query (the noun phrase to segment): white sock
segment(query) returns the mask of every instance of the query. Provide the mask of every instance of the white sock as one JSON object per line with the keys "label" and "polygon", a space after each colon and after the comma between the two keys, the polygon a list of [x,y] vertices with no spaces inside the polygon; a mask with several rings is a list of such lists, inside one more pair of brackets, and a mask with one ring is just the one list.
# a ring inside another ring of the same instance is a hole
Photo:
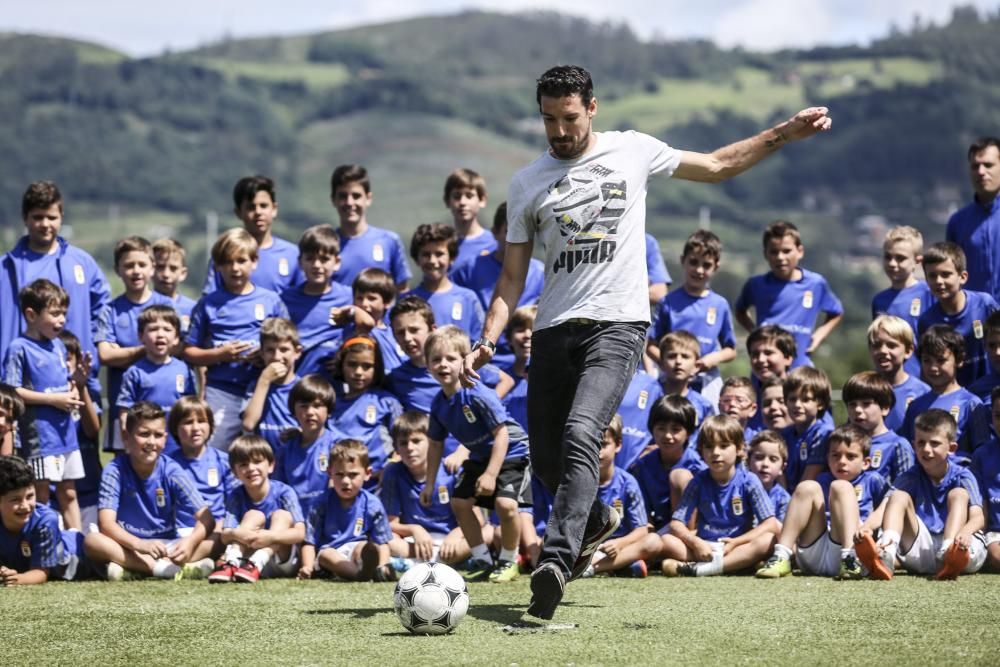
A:
{"label": "white sock", "polygon": [[235,566],[239,565],[243,555],[240,545],[236,543],[232,543],[227,546],[222,559],[227,563]]}
{"label": "white sock", "polygon": [[717,546],[713,545],[713,552],[711,561],[696,564],[695,569],[696,576],[713,576],[723,574],[723,560],[724,550],[721,544]]}
{"label": "white sock", "polygon": [[484,560],[492,563],[492,559],[488,547],[483,543],[471,548],[471,557],[474,559]]}
{"label": "white sock", "polygon": [[841,548],[841,561],[850,556],[856,555],[853,548]]}
{"label": "white sock", "polygon": [[508,549],[501,547],[501,549],[498,557],[500,561],[515,562],[517,558],[517,549],[512,549],[508,550]]}
{"label": "white sock", "polygon": [[273,555],[273,551],[269,548],[263,548],[254,552],[248,559],[251,562],[257,567],[258,571],[263,570],[267,563],[269,562]]}
{"label": "white sock", "polygon": [[181,567],[167,559],[158,559],[154,564],[152,571],[153,577],[168,579],[173,579],[177,573],[181,572]]}
{"label": "white sock", "polygon": [[591,563],[596,565],[600,561],[607,557],[607,556],[602,550],[598,549],[593,555]]}
{"label": "white sock", "polygon": [[900,534],[894,531],[884,531],[879,541],[879,543],[887,557],[895,559],[897,552],[899,543],[901,538]]}
{"label": "white sock", "polygon": [[785,558],[790,560],[793,555],[792,549],[782,544],[779,543],[774,546],[774,554]]}

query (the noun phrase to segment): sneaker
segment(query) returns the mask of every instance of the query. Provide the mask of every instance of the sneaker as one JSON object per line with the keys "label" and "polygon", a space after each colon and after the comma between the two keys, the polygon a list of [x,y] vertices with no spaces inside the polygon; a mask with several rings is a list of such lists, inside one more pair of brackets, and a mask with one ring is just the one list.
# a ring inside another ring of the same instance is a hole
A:
{"label": "sneaker", "polygon": [[963,572],[968,565],[970,558],[970,553],[968,547],[964,547],[955,542],[953,542],[944,554],[942,565],[936,574],[935,579],[940,580],[954,580]]}
{"label": "sneaker", "polygon": [[512,581],[520,575],[519,567],[515,561],[498,560],[491,571],[488,576],[488,580],[493,583],[503,583]]}
{"label": "sneaker", "polygon": [[209,583],[227,583],[234,582],[234,575],[237,567],[230,563],[221,560],[217,565],[215,570],[208,576]]}
{"label": "sneaker", "polygon": [[777,554],[773,554],[766,562],[762,568],[755,573],[755,577],[765,579],[774,579],[791,575],[792,573],[791,561],[788,557]]}
{"label": "sneaker", "polygon": [[857,557],[853,554],[848,554],[841,560],[837,579],[842,580],[860,580],[865,578],[861,563]]}
{"label": "sneaker", "polygon": [[260,577],[260,573],[256,565],[252,562],[247,560],[234,569],[233,577],[233,581],[237,583],[256,583]]}
{"label": "sneaker", "polygon": [[627,567],[617,570],[611,571],[611,576],[621,578],[646,578],[648,575],[648,568],[646,562],[642,560],[639,560],[632,563]]}
{"label": "sneaker", "polygon": [[556,564],[551,562],[540,563],[531,576],[530,587],[533,595],[526,611],[530,615],[545,620],[550,620],[562,599],[565,587],[565,578],[562,572]]}
{"label": "sneaker", "polygon": [[859,539],[855,541],[855,551],[858,558],[870,574],[873,579],[887,581],[893,579],[894,565],[892,557],[884,548],[877,544],[871,534],[865,534]]}
{"label": "sneaker", "polygon": [[371,581],[378,582],[395,582],[397,579],[396,572],[390,564],[385,564],[376,567],[375,572]]}
{"label": "sneaker", "polygon": [[661,565],[661,571],[664,576],[671,577],[691,577],[696,576],[695,567],[697,563],[678,561],[674,559],[665,559]]}
{"label": "sneaker", "polygon": [[123,581],[132,581],[144,578],[140,574],[124,568],[120,565],[113,562],[109,562],[107,568],[107,580],[116,582]]}
{"label": "sneaker", "polygon": [[215,566],[211,559],[206,558],[204,559],[183,565],[180,572],[175,575],[175,581],[188,580],[200,580],[209,577],[213,571]]}
{"label": "sneaker", "polygon": [[493,562],[488,560],[476,558],[471,558],[467,564],[467,569],[463,576],[464,579],[469,582],[475,582],[486,581],[490,576],[494,568]]}
{"label": "sneaker", "polygon": [[414,561],[412,559],[400,557],[391,557],[389,565],[394,571],[400,573],[404,573],[410,569],[414,565]]}
{"label": "sneaker", "polygon": [[575,561],[569,581],[579,578],[590,563],[595,552],[599,546],[615,532],[621,523],[621,519],[617,511],[612,506],[607,506],[608,512],[608,518],[597,534],[585,535],[581,547],[580,554]]}

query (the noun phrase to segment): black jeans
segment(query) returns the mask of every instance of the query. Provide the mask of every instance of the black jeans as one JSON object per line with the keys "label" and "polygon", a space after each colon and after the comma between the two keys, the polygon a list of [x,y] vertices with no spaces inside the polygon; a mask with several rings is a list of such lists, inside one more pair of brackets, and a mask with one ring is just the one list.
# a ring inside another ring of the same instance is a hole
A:
{"label": "black jeans", "polygon": [[528,389],[528,419],[532,470],[555,497],[546,530],[540,562],[555,562],[568,578],[582,545],[584,535],[596,533],[607,520],[607,510],[598,499],[599,455],[604,430],[616,412],[641,357],[646,327],[641,323],[599,322],[568,322],[533,333]]}

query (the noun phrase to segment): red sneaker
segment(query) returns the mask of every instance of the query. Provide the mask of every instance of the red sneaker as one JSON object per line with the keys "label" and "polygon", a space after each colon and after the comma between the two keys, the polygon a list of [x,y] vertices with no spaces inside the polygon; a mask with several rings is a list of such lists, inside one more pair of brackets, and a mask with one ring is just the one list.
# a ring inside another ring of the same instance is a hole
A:
{"label": "red sneaker", "polygon": [[878,546],[873,538],[870,534],[865,534],[859,539],[855,540],[855,552],[858,558],[869,572],[872,579],[887,581],[892,579],[894,574],[891,564],[887,564],[886,560],[883,560],[883,550]]}
{"label": "red sneaker", "polygon": [[245,562],[235,569],[233,576],[233,581],[240,583],[256,583],[259,579],[260,573],[255,564],[249,561],[243,561]]}
{"label": "red sneaker", "polygon": [[211,573],[208,578],[209,583],[229,583],[234,581],[234,575],[237,568],[230,563],[222,561],[217,564],[216,570]]}
{"label": "red sneaker", "polygon": [[952,580],[957,579],[958,575],[962,573],[969,563],[970,557],[970,553],[968,547],[960,546],[957,542],[953,542],[944,554],[942,566],[934,577],[938,580]]}

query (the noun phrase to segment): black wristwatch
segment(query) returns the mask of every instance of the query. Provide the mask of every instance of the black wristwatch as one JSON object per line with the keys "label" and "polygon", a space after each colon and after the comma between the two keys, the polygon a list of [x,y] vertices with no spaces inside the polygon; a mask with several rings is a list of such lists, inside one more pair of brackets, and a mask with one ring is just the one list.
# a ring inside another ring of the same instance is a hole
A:
{"label": "black wristwatch", "polygon": [[486,337],[482,337],[473,344],[471,349],[474,353],[479,347],[484,347],[488,349],[492,355],[496,353],[496,344],[492,341]]}

